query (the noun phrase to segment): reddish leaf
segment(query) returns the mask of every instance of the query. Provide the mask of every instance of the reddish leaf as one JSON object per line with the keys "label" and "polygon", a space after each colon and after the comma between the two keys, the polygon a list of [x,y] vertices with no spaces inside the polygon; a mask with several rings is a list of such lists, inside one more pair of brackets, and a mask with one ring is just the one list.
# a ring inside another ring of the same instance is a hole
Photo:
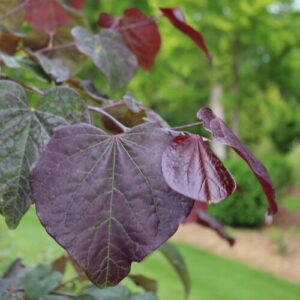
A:
{"label": "reddish leaf", "polygon": [[208,50],[203,37],[201,34],[185,22],[183,14],[180,8],[160,8],[160,9],[164,16],[168,18],[172,23],[172,24],[186,35],[192,39],[207,56],[210,61],[212,60],[212,57]]}
{"label": "reddish leaf", "polygon": [[152,19],[148,17],[144,14],[137,8],[130,8],[125,10],[123,15],[119,23],[119,31],[122,35],[126,43],[129,48],[136,56],[140,67],[146,70],[150,70],[155,60],[156,55],[159,51],[161,44],[161,40],[159,31],[156,23]]}
{"label": "reddish leaf", "polygon": [[276,213],[278,209],[275,199],[275,192],[270,178],[268,172],[264,166],[250,151],[239,139],[226,125],[220,118],[216,117],[210,108],[204,107],[198,111],[197,116],[198,118],[203,120],[204,124],[203,125],[205,129],[209,130],[217,141],[233,148],[238,155],[245,160],[257,178],[261,185],[267,197],[269,204],[268,213],[272,215]]}
{"label": "reddish leaf", "polygon": [[84,8],[85,2],[84,0],[71,0],[71,3],[72,7],[78,10],[82,10]]}
{"label": "reddish leaf", "polygon": [[118,25],[119,19],[119,18],[107,13],[101,13],[100,15],[97,23],[100,27],[105,28],[113,29],[114,28]]}
{"label": "reddish leaf", "polygon": [[72,19],[62,7],[56,0],[29,0],[29,4],[26,7],[26,19],[29,24],[36,28],[49,33],[53,33],[60,27],[68,25]]}
{"label": "reddish leaf", "polygon": [[165,182],[161,170],[161,157],[163,151],[176,133],[158,127],[152,124],[145,124],[132,128],[129,132],[118,135],[109,135],[98,128],[84,123],[72,126],[66,126],[58,129],[32,169],[30,181],[38,215],[42,223],[48,232],[59,244],[63,246],[86,273],[93,283],[99,286],[115,285],[129,274],[131,261],[140,261],[147,255],[160,246],[176,231],[180,222],[184,219],[191,209],[193,202],[170,188]]}
{"label": "reddish leaf", "polygon": [[164,152],[162,159],[162,167],[164,178],[171,188],[180,193],[188,197],[199,201],[211,203],[217,203],[229,196],[234,191],[236,187],[234,179],[222,163],[204,142],[201,136],[195,135],[176,136]]}
{"label": "reddish leaf", "polygon": [[156,55],[159,51],[161,44],[161,40],[159,31],[156,23],[149,17],[144,14],[140,9],[136,8],[130,8],[125,10],[122,17],[118,18],[106,13],[102,13],[99,18],[98,23],[101,27],[106,28],[114,29],[120,33],[123,37],[128,47],[136,56],[140,67],[146,70],[150,70],[155,60]]}
{"label": "reddish leaf", "polygon": [[217,220],[205,212],[201,210],[198,209],[197,212],[197,223],[205,227],[207,227],[213,229],[217,234],[228,242],[230,246],[233,246],[235,243],[235,239],[229,234],[221,223]]}
{"label": "reddish leaf", "polygon": [[192,209],[190,213],[186,219],[181,223],[186,224],[188,224],[197,222],[198,216],[198,210],[206,211],[205,210],[207,209],[208,205],[206,202],[194,201],[194,204]]}

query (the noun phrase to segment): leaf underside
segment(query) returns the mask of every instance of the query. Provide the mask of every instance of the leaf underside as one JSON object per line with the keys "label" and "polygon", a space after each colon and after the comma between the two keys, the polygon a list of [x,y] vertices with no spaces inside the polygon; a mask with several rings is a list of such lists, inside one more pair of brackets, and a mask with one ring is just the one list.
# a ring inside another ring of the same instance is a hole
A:
{"label": "leaf underside", "polygon": [[140,261],[167,240],[176,230],[181,221],[185,218],[191,209],[193,201],[173,191],[164,181],[161,169],[161,156],[163,151],[175,134],[167,130],[159,128],[155,125],[147,123],[132,128],[128,133],[117,135],[109,135],[94,126],[83,124],[67,126],[57,130],[32,170],[31,177],[31,186],[39,218],[48,232],[59,244],[63,246],[86,273],[94,284],[101,287],[115,285],[129,273],[131,261]]}
{"label": "leaf underside", "polygon": [[70,89],[66,88],[53,88],[49,89],[41,100],[41,105],[36,108],[29,107],[26,94],[22,87],[15,83],[8,81],[1,81],[0,84],[0,189],[0,213],[5,216],[7,224],[9,228],[15,228],[31,203],[28,179],[30,166],[37,158],[39,154],[51,137],[53,128],[60,126],[83,121],[88,121],[88,114],[85,110],[85,105],[77,94]]}
{"label": "leaf underside", "polygon": [[197,116],[198,118],[203,120],[203,124],[204,128],[212,132],[214,138],[219,142],[229,146],[244,160],[245,160],[257,178],[263,189],[265,193],[269,203],[268,213],[272,215],[276,213],[278,209],[275,199],[275,192],[268,172],[264,166],[239,139],[226,125],[220,118],[216,117],[210,108],[204,107],[198,111]]}
{"label": "leaf underside", "polygon": [[196,200],[211,203],[217,203],[229,196],[234,191],[236,187],[235,181],[229,172],[222,163],[204,142],[201,136],[195,135],[176,136],[165,150],[162,160],[162,168],[165,180],[171,188],[182,194]]}

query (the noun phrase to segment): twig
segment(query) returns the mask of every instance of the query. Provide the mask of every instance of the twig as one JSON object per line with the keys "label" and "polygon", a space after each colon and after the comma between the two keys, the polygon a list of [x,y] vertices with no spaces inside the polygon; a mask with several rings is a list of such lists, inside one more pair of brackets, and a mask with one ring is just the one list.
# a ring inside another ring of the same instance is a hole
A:
{"label": "twig", "polygon": [[14,79],[2,74],[0,74],[0,78],[3,79],[4,79],[16,82],[17,83],[25,88],[29,89],[41,95],[44,95],[44,92],[40,89],[38,88],[27,84]]}
{"label": "twig", "polygon": [[124,132],[127,132],[131,129],[127,127],[126,127],[110,114],[101,108],[90,106],[88,106],[88,108],[89,110],[98,112],[107,117],[112,121]]}
{"label": "twig", "polygon": [[176,127],[170,128],[173,130],[179,130],[189,128],[198,126],[203,124],[202,120],[201,122],[198,122],[189,124]]}
{"label": "twig", "polygon": [[20,10],[24,9],[29,3],[29,1],[25,1],[23,2],[18,6],[11,10],[5,13],[4,15],[0,16],[0,20],[4,19],[16,13]]}
{"label": "twig", "polygon": [[46,52],[53,51],[65,48],[72,47],[76,46],[75,42],[72,42],[68,43],[60,45],[49,47],[44,48],[37,50],[37,52],[42,53]]}
{"label": "twig", "polygon": [[61,289],[60,288],[65,286],[74,281],[75,281],[84,275],[84,273],[80,273],[78,274],[72,278],[64,282],[57,286],[57,288],[55,290]]}

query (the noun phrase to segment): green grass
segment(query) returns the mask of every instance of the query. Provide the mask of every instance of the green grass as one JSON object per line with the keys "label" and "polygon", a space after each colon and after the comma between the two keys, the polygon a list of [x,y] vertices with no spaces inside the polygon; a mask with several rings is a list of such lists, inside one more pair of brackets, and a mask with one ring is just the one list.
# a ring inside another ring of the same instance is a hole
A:
{"label": "green grass", "polygon": [[297,210],[300,211],[300,199],[295,197],[289,197],[285,198],[282,205],[283,205],[283,207],[293,210]]}
{"label": "green grass", "polygon": [[[186,260],[191,278],[191,292],[189,300],[268,300],[300,300],[300,285],[294,284],[274,277],[268,274],[250,267],[240,262],[223,258],[195,248],[187,245],[176,243]],[[63,252],[59,246],[48,236],[40,225],[32,209],[25,217],[16,231],[8,231],[5,226],[3,220],[0,221],[0,258],[4,259],[0,264],[0,269],[5,267],[13,258],[19,256],[25,258],[25,263],[32,264],[49,262],[58,256]],[[149,277],[157,278],[159,286],[159,294],[160,300],[179,300],[183,299],[183,288],[176,273],[159,252],[155,252],[147,258],[141,264],[133,263],[132,274],[141,273]],[[126,279],[122,282],[132,288],[133,284]]]}

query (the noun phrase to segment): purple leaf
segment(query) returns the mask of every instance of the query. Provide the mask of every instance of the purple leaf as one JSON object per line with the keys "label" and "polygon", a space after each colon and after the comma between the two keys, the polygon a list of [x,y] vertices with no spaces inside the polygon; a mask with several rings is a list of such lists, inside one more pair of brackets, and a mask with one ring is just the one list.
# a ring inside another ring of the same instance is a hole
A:
{"label": "purple leaf", "polygon": [[210,131],[213,135],[216,140],[221,143],[232,147],[239,156],[246,161],[249,166],[257,178],[263,189],[266,195],[269,202],[268,214],[272,215],[276,214],[278,208],[275,199],[275,192],[268,172],[264,166],[250,151],[239,139],[226,125],[220,118],[216,117],[210,108],[204,107],[198,111],[197,116],[198,118],[203,120],[204,124],[203,123],[204,128]]}
{"label": "purple leaf", "polygon": [[72,257],[81,267],[95,285],[103,287],[116,284],[129,274],[131,261],[140,261],[151,252],[160,246],[176,231],[179,224],[188,214],[192,207],[193,201],[175,192],[165,183],[161,169],[161,161],[162,153],[176,133],[158,127],[153,124],[143,124],[133,128],[129,132],[117,135],[109,135],[94,126],[83,124],[79,124],[72,126],[67,126],[57,130],[31,171],[31,187],[36,204],[37,213],[42,223],[50,235],[69,252]]}
{"label": "purple leaf", "polygon": [[211,203],[217,203],[229,196],[234,191],[236,187],[234,179],[222,163],[204,142],[201,136],[195,135],[176,136],[164,152],[162,160],[162,167],[164,178],[171,188],[187,197],[200,201]]}

